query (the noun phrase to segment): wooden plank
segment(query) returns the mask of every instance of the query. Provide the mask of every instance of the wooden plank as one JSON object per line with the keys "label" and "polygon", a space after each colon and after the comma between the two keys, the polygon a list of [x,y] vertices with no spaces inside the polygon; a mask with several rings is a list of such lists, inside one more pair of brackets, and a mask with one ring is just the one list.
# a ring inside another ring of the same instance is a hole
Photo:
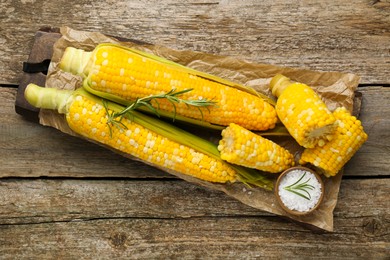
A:
{"label": "wooden plank", "polygon": [[33,224],[45,222],[56,222],[93,219],[120,218],[165,218],[214,217],[267,216],[271,215],[250,207],[217,191],[213,191],[203,187],[178,180],[111,180],[49,179],[11,179],[2,180],[0,186],[0,195],[4,198],[0,206],[0,225],[7,224]]}
{"label": "wooden plank", "polygon": [[363,126],[369,137],[367,141],[346,166],[346,175],[353,176],[373,176],[378,175],[389,176],[390,148],[390,109],[389,105],[390,95],[390,88],[380,87],[365,87],[359,89],[363,96],[360,118]]}
{"label": "wooden plank", "polygon": [[[163,177],[172,178],[170,175],[141,163],[126,159],[112,152],[80,139],[61,133],[57,130],[28,122],[14,112],[14,102],[16,94],[16,89],[0,88],[0,101],[2,105],[0,109],[0,161],[0,177],[37,177],[41,176],[84,177],[110,177],[133,178],[159,178]],[[389,169],[388,162],[390,161],[389,144],[390,135],[388,130],[390,122],[390,108],[387,104],[390,97],[390,88],[376,87],[361,88],[363,95],[363,105],[361,116],[364,125],[369,135],[369,139],[346,167],[345,176],[388,176]]]}
{"label": "wooden plank", "polygon": [[387,198],[390,191],[390,179],[345,180],[342,184],[339,203],[335,211],[335,233],[319,233],[313,232],[275,216],[265,215],[228,198],[220,192],[212,191],[181,181],[113,181],[91,180],[32,180],[8,179],[0,182],[0,194],[1,198],[0,251],[3,258],[28,258],[32,256],[40,259],[67,258],[203,258],[239,258],[272,257],[283,258],[293,256],[297,258],[318,256],[328,258],[341,257],[349,259],[363,258],[375,259],[387,257],[390,249],[390,202]]}
{"label": "wooden plank", "polygon": [[285,66],[306,68],[318,70],[352,72],[362,76],[362,83],[390,83],[390,76],[388,70],[390,55],[389,49],[390,35],[390,7],[389,1],[356,0],[347,5],[341,1],[319,0],[298,3],[289,3],[281,0],[267,1],[187,1],[169,0],[164,2],[153,0],[146,4],[127,0],[89,2],[90,1],[63,0],[50,3],[40,0],[34,1],[1,1],[0,6],[2,12],[0,28],[0,42],[2,46],[0,53],[0,83],[15,84],[20,83],[22,62],[27,60],[35,33],[44,23],[53,27],[65,25],[81,30],[98,31],[103,33],[141,40],[178,49],[186,49],[243,58],[251,61]]}
{"label": "wooden plank", "polygon": [[[3,199],[0,208],[2,213],[0,217],[0,225],[7,224],[34,224],[44,222],[55,222],[79,220],[115,218],[166,218],[211,217],[272,216],[271,214],[249,207],[219,191],[212,190],[180,180],[119,180],[45,179],[16,179],[11,178],[1,180],[0,193]],[[349,179],[343,180],[340,190],[339,200],[335,213],[335,218],[358,218],[364,216],[375,216],[385,223],[390,214],[390,200],[387,199],[387,195],[390,190],[390,180],[385,178],[372,179]],[[375,199],[375,207],[372,206]],[[386,226],[390,224],[382,223]],[[337,233],[337,223],[335,229]]]}
{"label": "wooden plank", "polygon": [[269,227],[269,221],[262,218],[247,218],[233,219],[229,218],[211,219],[182,219],[178,220],[156,219],[141,219],[93,220],[84,222],[46,223],[31,225],[1,226],[2,256],[6,259],[29,259],[33,256],[38,259],[196,259],[219,259],[264,258],[268,259],[281,258],[309,258],[318,257],[325,259],[383,259],[388,258],[389,246],[388,241],[363,236],[355,233],[356,226],[346,223],[345,233],[333,236],[324,235],[295,230],[293,225],[286,226],[283,230],[277,226]]}

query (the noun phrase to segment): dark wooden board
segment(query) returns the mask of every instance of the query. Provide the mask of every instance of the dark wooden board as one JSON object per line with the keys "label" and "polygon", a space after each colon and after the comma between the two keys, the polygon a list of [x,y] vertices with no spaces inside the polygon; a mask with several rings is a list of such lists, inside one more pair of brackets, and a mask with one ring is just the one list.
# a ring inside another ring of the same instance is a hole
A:
{"label": "dark wooden board", "polygon": [[[24,92],[26,87],[28,83],[34,83],[40,86],[44,86],[46,81],[46,75],[41,72],[32,73],[22,72],[21,70],[22,77],[19,85],[17,94],[15,102],[15,111],[30,120],[35,122],[39,122],[38,115],[39,109],[32,106],[27,102],[24,96]],[[52,56],[53,52],[53,45],[60,37],[59,31],[57,29],[45,28],[40,29],[42,30],[37,31],[35,35],[34,40],[31,51],[29,57],[27,61],[29,63],[39,63],[45,60],[50,60]]]}

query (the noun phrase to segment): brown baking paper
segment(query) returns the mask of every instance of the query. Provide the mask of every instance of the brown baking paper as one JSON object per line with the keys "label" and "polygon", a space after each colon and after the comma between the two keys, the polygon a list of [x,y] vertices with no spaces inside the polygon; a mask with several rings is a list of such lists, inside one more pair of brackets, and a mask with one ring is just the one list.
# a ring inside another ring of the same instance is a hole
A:
{"label": "brown baking paper", "polygon": [[[105,42],[117,43],[161,56],[186,66],[218,76],[253,88],[272,97],[269,88],[270,79],[277,73],[281,73],[296,81],[308,84],[319,94],[331,110],[341,106],[346,107],[350,112],[354,111],[354,93],[359,81],[359,77],[349,73],[313,71],[295,68],[280,67],[266,64],[258,64],[236,59],[232,57],[220,56],[186,50],[184,51],[174,50],[166,47],[136,42],[121,42],[112,37],[105,36],[101,33],[78,31],[64,26],[61,30],[62,37],[54,44],[54,53],[47,77],[46,86],[63,89],[74,89],[81,86],[82,79],[78,77],[62,71],[57,67],[66,47],[70,46],[92,51],[97,44]],[[342,172],[332,178],[323,178],[325,185],[325,191],[323,203],[315,212],[306,216],[296,216],[290,215],[279,206],[273,192],[258,188],[251,188],[242,183],[224,184],[216,184],[203,181],[163,168],[157,167],[189,182],[198,184],[212,189],[221,191],[249,206],[294,220],[300,223],[305,224],[310,228],[316,228],[328,231],[333,231],[333,211],[336,205],[342,176]],[[54,127],[66,133],[79,136],[71,131],[64,120],[64,116],[52,111],[42,109],[40,113],[40,124]],[[299,156],[300,151],[295,142],[289,138],[275,138],[277,142]],[[221,136],[210,136],[210,139],[218,140]],[[116,152],[132,159],[137,159],[117,151]]]}

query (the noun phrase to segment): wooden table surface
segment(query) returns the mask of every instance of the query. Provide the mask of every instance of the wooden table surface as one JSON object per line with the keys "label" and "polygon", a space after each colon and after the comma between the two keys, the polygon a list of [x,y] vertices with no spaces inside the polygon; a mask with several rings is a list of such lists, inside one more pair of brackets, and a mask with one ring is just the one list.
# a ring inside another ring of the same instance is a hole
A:
{"label": "wooden table surface", "polygon": [[[0,4],[0,220],[0,259],[43,259],[172,258],[234,258],[303,258],[384,259],[390,257],[390,105],[390,2],[386,0],[336,1],[247,1],[171,0],[163,1],[107,0],[103,1],[69,0],[50,1],[34,0],[9,1],[3,0]],[[369,136],[369,140],[346,166],[334,215],[334,232],[315,232],[280,217],[248,207],[222,193],[188,183],[144,164],[131,161],[98,146],[26,120],[15,112],[15,100],[22,73],[22,63],[28,59],[36,30],[44,26],[59,27],[64,25],[80,30],[92,31],[150,42],[176,49],[185,49],[231,56],[255,62],[316,70],[349,72],[361,75],[361,84],[358,90],[363,94],[360,118]]]}

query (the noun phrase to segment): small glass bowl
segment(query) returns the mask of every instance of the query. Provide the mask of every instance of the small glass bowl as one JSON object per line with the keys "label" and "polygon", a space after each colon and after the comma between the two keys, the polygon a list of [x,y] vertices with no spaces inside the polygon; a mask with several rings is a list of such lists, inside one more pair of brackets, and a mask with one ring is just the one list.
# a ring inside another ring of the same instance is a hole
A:
{"label": "small glass bowl", "polygon": [[[274,190],[276,198],[279,204],[284,210],[290,214],[295,215],[306,215],[310,213],[311,213],[318,208],[322,201],[324,196],[324,184],[321,178],[317,173],[310,169],[302,166],[296,166],[288,169],[281,173],[276,182]],[[308,172],[314,175],[320,184],[321,189],[321,193],[320,197],[314,207],[313,207],[306,211],[300,211],[288,208],[283,202],[279,194],[279,188],[281,180],[289,173],[294,170],[299,170],[303,171]]]}

